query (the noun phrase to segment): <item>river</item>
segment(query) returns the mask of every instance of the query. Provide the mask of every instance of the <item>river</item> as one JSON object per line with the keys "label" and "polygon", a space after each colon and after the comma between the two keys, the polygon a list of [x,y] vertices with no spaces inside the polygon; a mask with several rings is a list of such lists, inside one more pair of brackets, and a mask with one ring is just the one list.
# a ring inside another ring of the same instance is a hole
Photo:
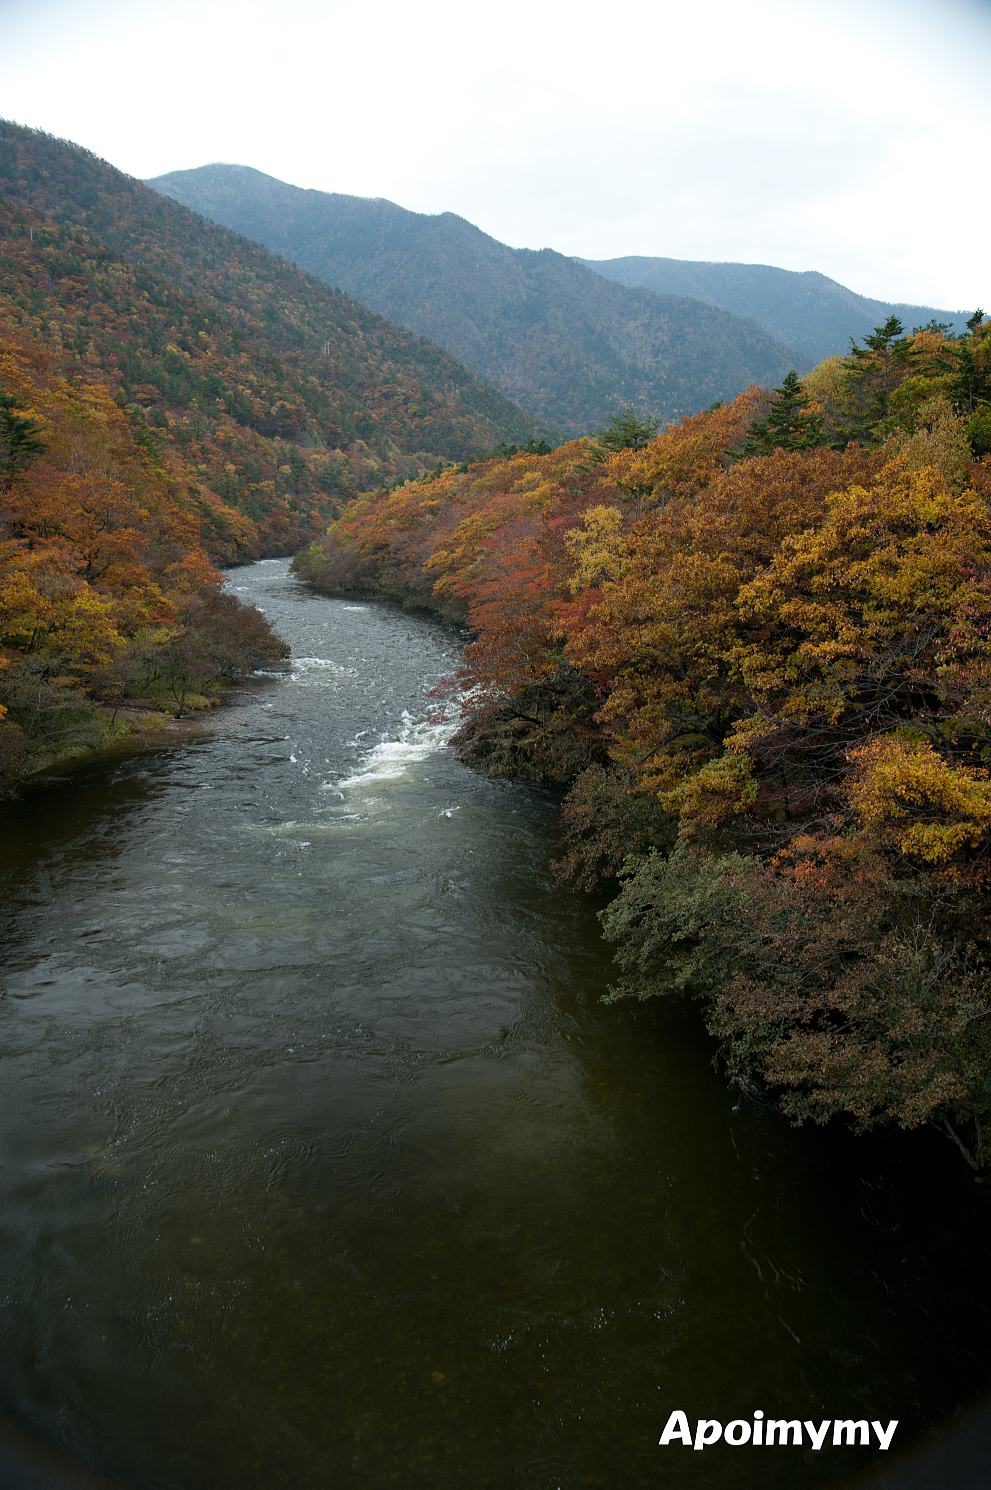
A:
{"label": "river", "polygon": [[4,979],[0,1010],[0,1406],[26,1431],[136,1490],[544,1490],[651,1486],[767,1490],[839,1485],[869,1462],[852,1451],[659,1450],[656,1438],[673,1407],[703,1417],[900,1418],[903,1447],[988,1382],[984,1200],[948,1150],[794,1131],[720,1082],[696,1018],[654,1005],[601,1007],[611,972],[591,905],[552,883],[555,805],[541,794],[472,774],[452,756],[428,691],[457,667],[459,637],[448,628],[390,607],[318,598],[272,560],[231,572],[233,590],[263,609],[294,650],[290,673],[257,680],[209,737],[96,765],[3,811],[0,821],[0,910]]}

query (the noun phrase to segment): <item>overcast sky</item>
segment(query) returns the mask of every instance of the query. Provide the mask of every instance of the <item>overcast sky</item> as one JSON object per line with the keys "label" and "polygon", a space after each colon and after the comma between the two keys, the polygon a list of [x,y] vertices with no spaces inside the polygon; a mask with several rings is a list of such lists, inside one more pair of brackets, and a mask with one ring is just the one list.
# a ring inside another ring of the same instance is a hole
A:
{"label": "overcast sky", "polygon": [[654,0],[650,3],[525,0],[363,0],[0,0],[0,114],[81,143],[137,177],[218,161],[246,163],[297,185],[389,199],[422,212],[454,210],[509,244],[600,258],[631,254],[746,261],[821,270],[865,294],[950,308],[991,307],[991,191],[991,0]]}

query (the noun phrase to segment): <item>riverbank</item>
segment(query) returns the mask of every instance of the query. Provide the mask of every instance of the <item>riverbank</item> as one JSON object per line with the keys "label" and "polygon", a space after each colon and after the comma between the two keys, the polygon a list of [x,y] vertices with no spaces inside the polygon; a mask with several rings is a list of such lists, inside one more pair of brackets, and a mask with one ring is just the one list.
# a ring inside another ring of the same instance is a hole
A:
{"label": "riverbank", "polygon": [[[78,771],[145,752],[183,745],[191,741],[205,738],[224,727],[227,715],[252,693],[253,675],[249,674],[236,684],[189,707],[189,711],[179,718],[149,705],[134,704],[117,710],[116,726],[123,726],[98,744],[73,748],[34,766],[16,782],[16,791],[28,792],[63,783]],[[278,669],[266,670],[266,676],[278,675]]]}
{"label": "riverbank", "polygon": [[990,919],[987,864],[991,843],[987,687],[991,602],[980,578],[991,564],[987,461],[973,458],[958,415],[953,458],[904,431],[750,453],[758,408],[752,391],[643,443],[607,452],[581,440],[541,456],[491,460],[357,499],[296,565],[322,591],[396,594],[464,618],[475,638],[465,650],[465,721],[454,743],[465,761],[492,774],[553,787],[563,796],[560,872],[565,881],[612,895],[601,921],[619,967],[611,998],[694,998],[733,1081],[763,1089],[796,1124],[842,1121],[859,1134],[874,1127],[933,1128],[947,1145],[947,1160],[983,1174],[990,1160],[991,939],[974,933]]}
{"label": "riverbank", "polygon": [[205,701],[181,719],[153,707],[136,704],[116,710],[116,718],[107,720],[107,733],[103,739],[92,745],[77,745],[28,765],[27,770],[11,785],[10,792],[36,790],[65,780],[77,770],[133,753],[179,743],[204,735],[213,727],[215,714],[230,704],[234,695],[233,691],[223,696]]}
{"label": "riverbank", "polygon": [[269,656],[253,659],[245,654],[233,666],[228,658],[224,679],[201,680],[196,690],[182,677],[173,684],[175,699],[132,697],[110,704],[92,698],[73,701],[73,707],[81,711],[76,738],[58,748],[41,751],[31,747],[30,735],[18,730],[15,746],[4,755],[0,750],[0,804],[22,792],[37,790],[69,778],[74,772],[127,754],[166,747],[200,737],[215,727],[215,716],[233,704],[259,668],[276,672],[285,667],[283,643],[276,637],[266,638]]}

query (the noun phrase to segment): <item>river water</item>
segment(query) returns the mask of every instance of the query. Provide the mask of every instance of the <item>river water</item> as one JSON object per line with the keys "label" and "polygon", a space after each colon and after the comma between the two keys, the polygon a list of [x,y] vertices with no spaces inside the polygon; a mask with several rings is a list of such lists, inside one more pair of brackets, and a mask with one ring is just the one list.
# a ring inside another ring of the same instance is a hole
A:
{"label": "river water", "polygon": [[610,973],[591,905],[552,884],[555,807],[539,794],[474,775],[454,760],[428,691],[457,666],[458,636],[425,618],[309,594],[280,560],[233,571],[232,588],[263,608],[294,649],[291,673],[258,681],[208,738],[94,767],[5,811],[0,822],[0,910],[4,976],[0,1013],[0,1405],[28,1431],[138,1490],[418,1490],[673,1487],[781,1490],[838,1485],[867,1464],[850,1451],[658,1449],[657,1436],[673,1407],[704,1417],[900,1418],[903,1445],[983,1386],[989,1373],[983,1201],[949,1152],[798,1133],[723,1087],[695,1019],[655,1006],[600,1007]]}

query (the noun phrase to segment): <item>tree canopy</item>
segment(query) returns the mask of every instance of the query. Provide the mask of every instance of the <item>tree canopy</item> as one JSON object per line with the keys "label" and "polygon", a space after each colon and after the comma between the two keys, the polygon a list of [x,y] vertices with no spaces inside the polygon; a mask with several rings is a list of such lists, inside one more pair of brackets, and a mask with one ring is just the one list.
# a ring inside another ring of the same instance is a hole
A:
{"label": "tree canopy", "polygon": [[649,438],[574,441],[546,455],[516,454],[359,499],[299,564],[322,587],[415,599],[469,623],[462,753],[487,769],[548,783],[564,793],[561,873],[587,886],[605,879],[614,897],[603,918],[621,973],[613,997],[681,994],[699,999],[730,1075],[768,1088],[796,1121],[937,1126],[975,1168],[984,1165],[991,1100],[991,524],[991,471],[980,424],[991,412],[991,324],[976,318],[960,339],[932,326],[907,334],[893,317],[849,354],[767,394],[758,389]]}

